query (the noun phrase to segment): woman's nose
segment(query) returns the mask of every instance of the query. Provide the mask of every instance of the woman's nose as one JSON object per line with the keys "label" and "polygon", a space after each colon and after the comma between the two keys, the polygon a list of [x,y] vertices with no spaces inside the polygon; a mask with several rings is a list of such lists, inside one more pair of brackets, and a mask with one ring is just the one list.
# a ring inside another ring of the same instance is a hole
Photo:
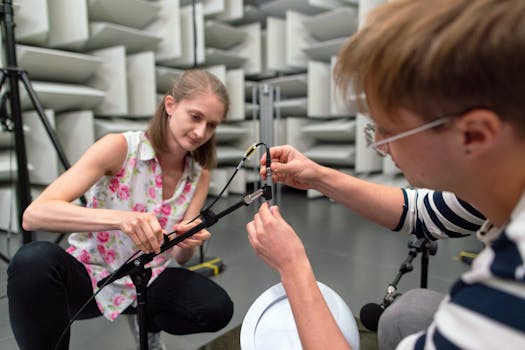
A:
{"label": "woman's nose", "polygon": [[206,130],[206,123],[200,123],[195,127],[194,131],[196,134],[197,135],[202,138],[203,137],[205,136]]}

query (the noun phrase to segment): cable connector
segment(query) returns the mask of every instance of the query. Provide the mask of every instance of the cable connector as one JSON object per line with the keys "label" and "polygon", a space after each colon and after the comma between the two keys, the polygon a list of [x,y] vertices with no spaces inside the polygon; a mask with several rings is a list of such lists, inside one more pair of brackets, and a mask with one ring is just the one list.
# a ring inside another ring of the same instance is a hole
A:
{"label": "cable connector", "polygon": [[[268,185],[264,185],[262,189],[263,191],[263,196],[266,200],[266,201],[270,202],[272,198],[272,186]],[[272,204],[270,203],[269,203],[270,205]]]}
{"label": "cable connector", "polygon": [[263,186],[264,192],[264,198],[268,201],[270,206],[271,206],[273,184],[271,166],[271,160],[270,147],[266,147],[266,178],[264,188]]}
{"label": "cable connector", "polygon": [[244,196],[242,199],[242,200],[246,206],[250,204],[258,198],[264,195],[264,188],[261,188],[252,193]]}
{"label": "cable connector", "polygon": [[254,143],[247,149],[243,157],[239,163],[236,168],[236,170],[239,170],[242,166],[246,160],[248,160],[259,145]]}

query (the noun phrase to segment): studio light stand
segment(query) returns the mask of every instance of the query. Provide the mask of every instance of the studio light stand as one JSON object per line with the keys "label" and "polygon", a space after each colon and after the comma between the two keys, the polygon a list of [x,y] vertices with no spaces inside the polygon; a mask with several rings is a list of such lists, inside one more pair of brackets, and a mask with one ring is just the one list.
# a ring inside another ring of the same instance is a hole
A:
{"label": "studio light stand", "polygon": [[[0,12],[5,52],[6,66],[1,68],[0,89],[2,93],[0,108],[1,112],[0,118],[4,130],[14,132],[15,142],[15,150],[17,162],[17,176],[16,185],[18,222],[22,235],[22,243],[30,243],[33,239],[33,232],[25,230],[22,225],[22,216],[24,211],[31,202],[30,182],[27,165],[27,160],[22,117],[22,110],[20,98],[19,82],[21,81],[58,155],[60,161],[64,168],[68,169],[70,165],[54,131],[47,118],[43,106],[39,101],[26,71],[19,69],[17,64],[16,45],[14,29],[15,27],[12,0],[5,0],[1,3]],[[2,89],[7,79],[9,88],[4,93]],[[85,205],[85,198],[81,196],[81,201]],[[2,256],[2,260],[9,261],[7,257]],[[58,243],[63,235],[56,241]]]}
{"label": "studio light stand", "polygon": [[140,350],[148,350],[148,342],[146,318],[146,291],[148,283],[151,277],[151,268],[145,268],[146,264],[153,260],[154,257],[162,253],[203,229],[212,226],[221,218],[227,215],[241,207],[249,205],[259,197],[263,197],[267,200],[271,200],[272,196],[271,186],[264,186],[253,193],[244,196],[240,201],[226,209],[216,214],[210,209],[201,212],[201,222],[183,234],[172,239],[166,236],[159,253],[153,253],[143,254],[123,265],[114,273],[98,282],[97,286],[101,289],[112,282],[125,276],[129,275],[136,289],[137,297],[137,314],[139,330]]}

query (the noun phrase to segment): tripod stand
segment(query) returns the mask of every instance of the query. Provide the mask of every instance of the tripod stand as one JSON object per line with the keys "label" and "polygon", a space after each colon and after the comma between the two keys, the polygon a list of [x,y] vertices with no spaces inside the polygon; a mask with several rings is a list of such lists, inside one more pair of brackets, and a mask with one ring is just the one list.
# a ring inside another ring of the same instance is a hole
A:
{"label": "tripod stand", "polygon": [[[0,109],[1,109],[1,122],[5,130],[14,132],[15,140],[15,150],[17,162],[17,181],[16,185],[18,220],[20,229],[22,233],[22,243],[30,243],[33,239],[33,233],[24,229],[22,225],[22,216],[24,211],[31,202],[30,185],[27,163],[26,149],[25,145],[20,97],[19,82],[21,81],[57,153],[62,166],[67,170],[70,166],[69,162],[53,128],[46,117],[43,106],[39,101],[26,71],[19,69],[17,64],[16,45],[14,30],[15,26],[12,0],[5,0],[1,3],[0,13],[2,24],[3,37],[5,42],[5,55],[7,67],[1,69],[0,86],[0,92],[7,78],[9,85],[8,91],[2,94]],[[1,259],[8,262],[8,258],[2,255]],[[85,198],[81,197],[82,204],[86,204]]]}

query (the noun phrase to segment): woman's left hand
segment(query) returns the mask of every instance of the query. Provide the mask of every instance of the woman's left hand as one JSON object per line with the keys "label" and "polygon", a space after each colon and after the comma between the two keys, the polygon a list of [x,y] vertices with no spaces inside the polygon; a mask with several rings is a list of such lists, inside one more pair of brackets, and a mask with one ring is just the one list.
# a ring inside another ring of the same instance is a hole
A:
{"label": "woman's left hand", "polygon": [[[176,245],[182,248],[192,248],[197,247],[202,245],[205,240],[211,239],[211,234],[207,229],[202,229],[196,233]],[[190,223],[181,223],[174,225],[173,229],[176,231],[176,235],[179,236],[185,233],[195,226],[202,222],[198,219]],[[170,236],[171,239],[175,238],[175,236]]]}

